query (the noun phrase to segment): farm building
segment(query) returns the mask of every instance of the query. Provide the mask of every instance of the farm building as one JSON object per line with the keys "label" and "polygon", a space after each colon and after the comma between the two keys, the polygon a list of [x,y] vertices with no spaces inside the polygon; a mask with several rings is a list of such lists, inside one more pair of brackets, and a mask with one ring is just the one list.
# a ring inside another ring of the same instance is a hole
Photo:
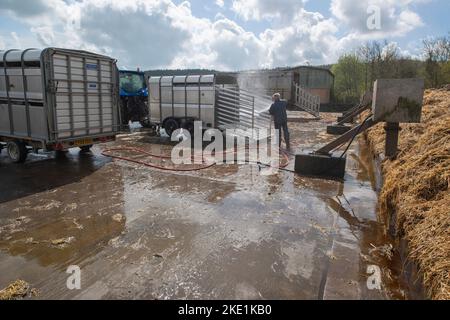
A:
{"label": "farm building", "polygon": [[319,67],[303,66],[288,68],[280,68],[268,70],[245,71],[233,74],[237,77],[239,87],[252,91],[256,91],[268,95],[278,92],[282,95],[282,98],[287,100],[293,104],[295,84],[298,84],[311,94],[320,97],[320,104],[327,104],[331,102],[332,98],[332,93],[334,85],[334,74],[328,69]]}

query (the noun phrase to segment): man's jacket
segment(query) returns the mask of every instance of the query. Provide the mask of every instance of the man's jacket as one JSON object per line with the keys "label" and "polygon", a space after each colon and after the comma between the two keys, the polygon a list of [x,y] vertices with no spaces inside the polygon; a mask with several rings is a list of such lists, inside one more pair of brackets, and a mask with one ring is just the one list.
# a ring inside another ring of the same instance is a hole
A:
{"label": "man's jacket", "polygon": [[287,102],[283,100],[280,100],[275,102],[270,106],[269,112],[273,117],[274,115],[274,120],[275,124],[279,124],[279,125],[283,124],[287,122],[287,114],[286,110],[287,106]]}

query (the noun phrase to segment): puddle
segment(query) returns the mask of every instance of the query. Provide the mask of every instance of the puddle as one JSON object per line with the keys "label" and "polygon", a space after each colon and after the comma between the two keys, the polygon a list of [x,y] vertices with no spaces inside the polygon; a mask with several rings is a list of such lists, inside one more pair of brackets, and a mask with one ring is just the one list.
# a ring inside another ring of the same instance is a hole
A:
{"label": "puddle", "polygon": [[[377,218],[377,197],[373,164],[363,143],[359,141],[349,150],[346,183],[300,177],[285,171],[271,176],[261,175],[257,166],[220,165],[198,172],[164,172],[121,161],[113,161],[101,155],[100,146],[93,147],[93,153],[81,156],[74,149],[62,160],[50,155],[31,156],[25,165],[12,165],[3,152],[0,157],[0,275],[0,286],[4,287],[16,279],[23,279],[39,291],[39,298],[54,298],[217,299],[401,299],[415,296],[404,284],[399,276],[402,271],[397,253],[382,254],[392,243]],[[323,133],[328,120],[290,123],[295,151],[311,149],[333,138]],[[169,153],[171,146],[143,133],[134,133],[101,147],[134,145],[154,153]],[[77,264],[82,269],[82,290],[69,292],[66,287],[66,267]],[[368,290],[368,266],[377,266],[381,271],[381,290]]]}

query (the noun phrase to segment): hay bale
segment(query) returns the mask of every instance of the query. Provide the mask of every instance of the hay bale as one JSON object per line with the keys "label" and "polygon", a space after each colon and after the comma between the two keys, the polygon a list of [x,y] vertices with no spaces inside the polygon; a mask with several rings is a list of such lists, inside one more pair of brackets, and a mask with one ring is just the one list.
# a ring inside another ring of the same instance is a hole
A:
{"label": "hay bale", "polygon": [[[425,91],[422,124],[403,124],[400,134],[399,147],[400,152],[396,160],[384,159],[383,166],[384,184],[380,196],[381,215],[388,218],[395,214],[396,219],[395,224],[396,236],[405,238],[409,245],[409,258],[416,262],[423,276],[424,285],[430,298],[435,299],[450,299],[450,194],[449,190],[450,178],[450,91],[443,89]],[[372,128],[366,135],[372,150],[375,154],[380,155],[384,152],[385,134],[382,123]]]}

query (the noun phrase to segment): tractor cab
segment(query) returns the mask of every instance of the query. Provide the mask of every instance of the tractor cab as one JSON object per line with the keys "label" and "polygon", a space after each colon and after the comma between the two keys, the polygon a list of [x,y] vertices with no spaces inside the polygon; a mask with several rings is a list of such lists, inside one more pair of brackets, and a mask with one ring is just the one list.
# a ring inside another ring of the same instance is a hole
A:
{"label": "tractor cab", "polygon": [[120,84],[120,91],[121,121],[123,125],[128,125],[130,121],[133,122],[140,122],[144,127],[148,127],[148,106],[147,102],[148,98],[148,90],[144,72],[137,71],[119,70]]}

